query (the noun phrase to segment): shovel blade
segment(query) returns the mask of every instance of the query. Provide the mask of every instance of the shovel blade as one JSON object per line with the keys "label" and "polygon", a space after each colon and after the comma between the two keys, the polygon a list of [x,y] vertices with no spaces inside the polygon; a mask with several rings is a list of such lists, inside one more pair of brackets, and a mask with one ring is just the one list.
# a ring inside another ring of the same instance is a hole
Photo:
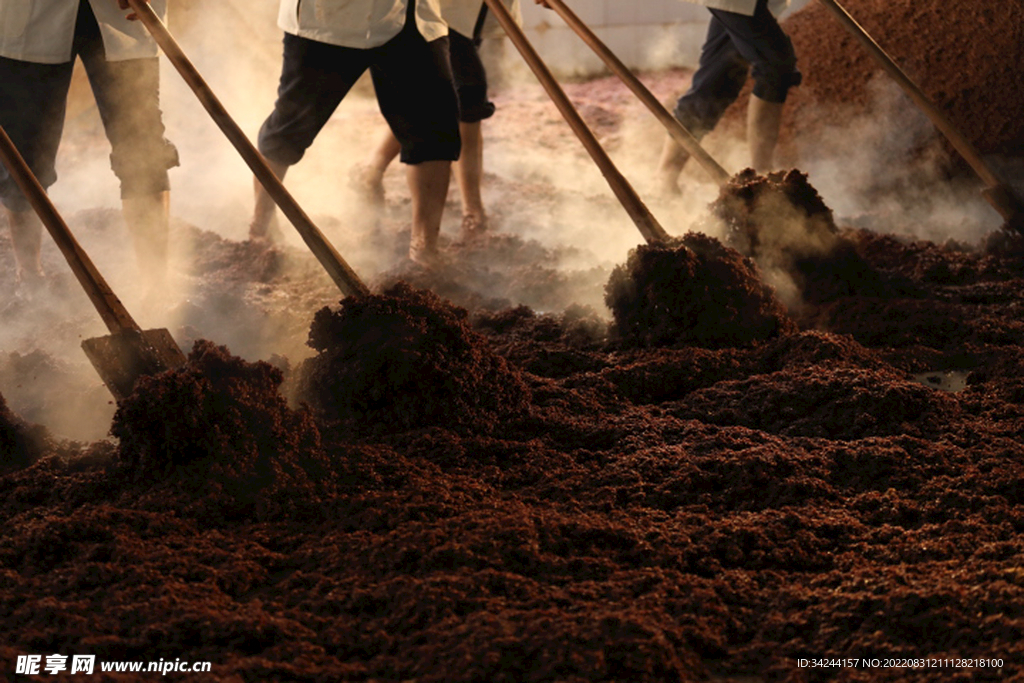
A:
{"label": "shovel blade", "polygon": [[82,341],[82,348],[105,384],[118,402],[131,394],[138,380],[143,376],[156,374],[183,365],[187,358],[166,329],[142,330],[128,329],[108,336],[89,339]]}

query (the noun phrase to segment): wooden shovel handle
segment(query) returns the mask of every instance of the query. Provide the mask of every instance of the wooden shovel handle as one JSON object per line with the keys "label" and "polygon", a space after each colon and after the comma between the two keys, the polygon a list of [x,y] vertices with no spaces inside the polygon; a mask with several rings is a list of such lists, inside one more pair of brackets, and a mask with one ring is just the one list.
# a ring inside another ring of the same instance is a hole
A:
{"label": "wooden shovel handle", "polygon": [[920,88],[836,0],[819,0],[839,21],[869,52],[927,116],[974,170],[990,191],[983,194],[1007,221],[1012,223],[1020,220],[1020,204],[1006,185],[987,165],[976,148],[952,123],[949,119],[927,96]]}
{"label": "wooden shovel handle", "polygon": [[16,183],[22,191],[52,237],[110,332],[115,334],[129,330],[140,331],[139,327],[79,244],[49,198],[46,192],[4,129],[0,125],[0,156]]}
{"label": "wooden shovel handle", "polygon": [[156,14],[145,0],[128,0],[129,5],[218,126],[242,157],[269,195],[297,230],[304,241],[341,291],[347,295],[368,293],[369,289],[302,209],[270,168],[265,160],[231,117]]}
{"label": "wooden shovel handle", "polygon": [[586,44],[602,59],[609,68],[641,101],[654,115],[676,142],[708,172],[719,186],[724,186],[730,181],[730,175],[703,148],[698,141],[666,108],[630,70],[578,17],[562,0],[547,0],[547,3]]}
{"label": "wooden shovel handle", "polygon": [[506,33],[519,51],[554,103],[582,143],[605,177],[612,190],[648,243],[662,243],[668,240],[669,236],[643,203],[628,182],[617,169],[528,40],[500,0],[484,0]]}

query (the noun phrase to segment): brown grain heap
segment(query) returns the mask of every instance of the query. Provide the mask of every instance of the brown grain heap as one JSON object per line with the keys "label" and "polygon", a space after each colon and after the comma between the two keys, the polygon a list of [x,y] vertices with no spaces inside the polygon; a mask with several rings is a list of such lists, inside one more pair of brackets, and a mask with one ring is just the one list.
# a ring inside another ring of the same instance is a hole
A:
{"label": "brown grain heap", "polygon": [[0,472],[18,469],[30,465],[38,456],[31,444],[31,441],[26,424],[8,408],[5,398],[0,393]]}
{"label": "brown grain heap", "polygon": [[201,509],[229,516],[263,515],[317,500],[323,491],[330,488],[331,477],[318,429],[308,412],[291,410],[278,390],[283,379],[281,371],[264,362],[250,363],[231,355],[226,348],[204,340],[196,342],[184,367],[140,380],[133,394],[119,404],[110,433],[120,440],[119,457],[134,480],[151,485],[173,480],[190,482],[186,487]]}
{"label": "brown grain heap", "polygon": [[698,233],[689,233],[678,241],[667,245],[642,245],[631,251],[627,263],[614,270],[606,286],[606,302],[614,317],[614,332],[625,341],[641,346],[696,346],[715,348],[748,345],[795,331],[796,327],[771,289],[762,282],[757,269],[752,262],[714,238]]}
{"label": "brown grain heap", "polygon": [[833,213],[810,183],[806,174],[798,170],[778,171],[760,175],[749,168],[733,177],[710,207],[711,213],[724,222],[727,230],[726,242],[743,254],[752,258],[774,286],[780,283],[780,274],[784,274],[784,283],[792,282],[800,294],[800,301],[786,301],[792,309],[802,302],[821,303],[855,293],[877,297],[889,293],[892,287],[859,256],[854,245],[840,233],[833,219]]}
{"label": "brown grain heap", "polygon": [[771,172],[761,176],[751,169],[746,169],[732,178],[721,190],[718,198],[710,207],[711,212],[725,223],[728,230],[727,244],[767,266],[787,266],[802,258],[828,253],[836,247],[838,231],[831,210],[807,180],[807,175],[797,170]]}
{"label": "brown grain heap", "polygon": [[[842,5],[983,154],[1024,154],[1024,90],[1021,86],[1021,75],[1024,71],[1024,4],[984,0],[980,2],[956,3],[914,0],[843,0]],[[895,91],[896,87],[878,63],[821,3],[812,2],[785,22],[784,28],[793,41],[804,82],[794,90],[784,120],[784,134],[811,149],[823,130],[878,109],[878,81]]]}
{"label": "brown grain heap", "polygon": [[484,429],[498,417],[515,415],[525,411],[530,395],[518,372],[490,349],[484,339],[469,328],[466,310],[447,304],[434,294],[399,283],[382,294],[346,298],[336,311],[326,307],[317,312],[310,329],[308,344],[319,352],[299,368],[299,398],[309,403],[324,419],[350,421],[354,426],[371,431],[439,425],[454,427],[473,425]]}
{"label": "brown grain heap", "polygon": [[[555,272],[574,261],[529,241],[479,248],[481,283],[485,252],[500,275],[479,293],[516,302],[507,308],[464,306],[486,345],[465,341],[461,314],[431,300],[346,302],[346,313],[322,313],[322,339],[340,359],[321,368],[369,386],[369,362],[394,349],[397,364],[378,366],[383,414],[366,417],[377,433],[355,433],[347,423],[316,422],[328,460],[318,471],[309,416],[291,419],[277,397],[277,373],[207,348],[179,373],[154,378],[128,418],[136,446],[194,445],[200,456],[132,479],[110,461],[125,444],[49,445],[36,464],[0,475],[0,658],[10,672],[19,656],[95,654],[97,665],[120,661],[211,662],[212,671],[167,678],[207,683],[360,681],[436,683],[592,683],[896,681],[1024,681],[1024,463],[1020,446],[1024,425],[1024,258],[904,238],[918,220],[899,213],[893,233],[882,235],[870,218],[838,233],[879,274],[908,281],[913,295],[871,296],[854,289],[798,319],[801,331],[742,348],[636,348],[604,335],[605,314],[519,300],[527,284],[548,298],[553,278],[537,278],[537,263]],[[191,322],[197,332],[226,344],[216,313],[243,329],[233,339],[260,334],[249,319],[300,332],[299,350],[316,312],[339,295],[312,255],[295,253],[295,263],[266,286],[263,271],[221,257],[191,276],[215,315]],[[487,349],[502,357],[530,389],[529,415],[480,427],[403,429],[386,397],[418,411],[441,395],[420,368],[442,366],[441,379],[497,394],[506,389],[476,382]],[[495,229],[562,239],[565,192],[551,183],[489,177]],[[45,356],[0,362],[0,391],[20,418],[52,428],[26,388],[60,399],[69,392],[64,373],[43,372]],[[506,116],[491,142],[528,153],[535,133],[559,143],[551,105],[540,89],[499,93]],[[59,316],[26,308],[0,325],[4,352],[30,353],[11,321],[29,330],[26,340],[78,339],[96,330],[95,311]],[[406,244],[373,222],[331,225],[340,250],[366,264],[365,242],[385,241],[403,258]],[[0,226],[0,284],[14,280],[9,233]],[[814,669],[799,660],[857,658],[861,667]],[[75,345],[50,357],[80,362],[100,392],[102,384]],[[599,285],[581,304],[600,299],[612,269],[602,260],[593,277]],[[373,311],[394,312],[397,339],[370,322]],[[154,683],[152,671],[96,677],[99,681]],[[612,107],[586,83],[571,83],[571,96]],[[130,264],[130,243],[112,229],[101,236]],[[253,344],[243,358],[281,353],[298,363],[290,348]],[[697,302],[728,286],[702,272]],[[924,659],[944,666],[888,668],[863,665]],[[613,198],[576,197],[570,208],[586,202],[613,214]],[[274,488],[259,488],[257,461],[274,470]],[[80,676],[42,671],[39,680],[75,681]],[[204,418],[223,406],[219,436]],[[239,497],[244,485],[257,487],[251,503]],[[454,342],[434,343],[452,327]],[[371,106],[364,120],[383,125]],[[456,210],[443,230],[460,227]]]}

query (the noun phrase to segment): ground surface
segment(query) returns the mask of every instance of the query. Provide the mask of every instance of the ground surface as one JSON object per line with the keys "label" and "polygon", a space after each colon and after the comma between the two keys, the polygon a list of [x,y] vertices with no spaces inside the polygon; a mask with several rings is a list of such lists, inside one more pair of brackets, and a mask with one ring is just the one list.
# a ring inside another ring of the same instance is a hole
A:
{"label": "ground surface", "polygon": [[[388,325],[320,321],[315,335],[328,354],[331,335],[355,341],[354,380],[365,381],[373,360],[388,359],[371,399],[309,414],[284,401],[304,392],[298,369],[315,351],[304,344],[316,311],[342,298],[297,240],[270,253],[244,240],[245,194],[177,211],[175,293],[155,301],[136,292],[124,230],[112,205],[65,201],[69,224],[145,327],[169,327],[187,352],[201,338],[186,369],[144,385],[114,419],[115,407],[77,348],[80,339],[106,333],[53,250],[46,251],[52,296],[6,303],[0,370],[0,446],[6,449],[0,488],[0,678],[9,677],[19,654],[95,654],[100,661],[211,661],[212,673],[171,678],[222,681],[613,681],[1010,680],[1024,676],[1024,322],[1024,261],[1019,243],[991,239],[1000,225],[967,182],[916,187],[914,207],[858,203],[817,186],[843,240],[871,277],[817,290],[780,291],[794,326],[735,347],[720,339],[703,347],[666,343],[644,348],[610,334],[603,288],[641,238],[535,85],[509,83],[495,96],[501,113],[488,125],[487,197],[493,236],[476,245],[456,245],[457,193],[453,191],[444,235],[450,267],[431,275],[405,264],[407,197],[397,170],[387,177],[387,209],[376,219],[339,182],[350,160],[312,159],[334,172],[333,194],[309,197],[319,224],[376,291],[401,278],[442,296],[417,303],[424,325],[382,302]],[[625,91],[608,79],[566,87],[588,121],[641,189],[661,139]],[[691,168],[684,198],[649,202],[673,236],[699,226],[718,238],[729,231],[705,209],[718,191]],[[964,196],[978,211],[936,224],[918,210],[920,197]],[[353,105],[325,135],[379,125],[370,105]],[[661,98],[676,94],[687,84],[685,71],[647,77]],[[0,235],[0,290],[13,289],[10,243]],[[96,136],[68,140],[66,152],[103,157]],[[845,668],[801,668],[798,660],[851,659]],[[738,171],[729,139],[707,141]],[[93,680],[150,681],[155,674],[96,675]],[[466,399],[475,381],[487,397]]]}

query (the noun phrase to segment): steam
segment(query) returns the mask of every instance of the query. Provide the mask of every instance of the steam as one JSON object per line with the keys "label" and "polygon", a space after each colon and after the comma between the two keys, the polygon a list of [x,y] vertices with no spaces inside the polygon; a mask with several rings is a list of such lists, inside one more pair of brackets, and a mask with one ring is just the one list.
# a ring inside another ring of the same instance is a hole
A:
{"label": "steam", "polygon": [[[203,282],[191,268],[200,255],[189,225],[239,244],[246,239],[252,210],[252,174],[176,72],[162,57],[162,105],[168,138],[178,147],[182,167],[172,170],[172,278],[160,301],[145,297],[120,209],[120,197],[97,114],[89,105],[76,109],[68,120],[58,160],[59,179],[50,194],[97,266],[143,328],[167,327],[186,349],[191,338],[207,337],[250,360],[281,354],[296,363],[311,352],[305,345],[309,317],[297,309],[293,318],[272,321],[262,311],[282,308],[273,285]],[[644,240],[585,151],[507,41],[485,41],[497,115],[484,123],[484,197],[494,231],[537,243],[555,254],[552,267],[567,273],[590,273],[596,283]],[[940,241],[951,237],[972,243],[1000,222],[969,181],[952,186],[944,176],[945,159],[928,143],[935,131],[889,81],[872,82],[873,101],[866,114],[846,117],[818,138],[800,138],[800,164],[840,222]],[[3,313],[0,328],[0,387],[15,412],[73,438],[94,439],[104,436],[113,408],[96,374],[78,348],[82,338],[108,334],[49,238],[44,238],[44,266],[62,283],[39,304]],[[401,165],[395,162],[384,179],[390,206],[382,219],[372,217],[345,182],[352,166],[368,159],[386,126],[365,78],[346,98],[304,159],[288,172],[287,188],[357,273],[368,279],[397,266],[408,228],[408,191]],[[172,31],[220,100],[252,141],[272,108],[281,64],[281,40],[274,3],[254,3],[240,14],[231,3],[207,3],[197,12],[172,15]],[[682,198],[661,198],[653,192],[652,174],[667,134],[643,106],[617,81],[601,98],[576,103],[621,112],[621,125],[598,134],[614,162],[666,230],[676,236],[696,228],[722,238],[725,226],[707,218],[707,207],[718,195],[718,188],[693,161],[681,177]],[[283,216],[278,217],[286,245],[305,258],[282,257],[285,277],[307,284],[312,294],[300,303],[310,312],[341,297],[315,264],[310,272],[308,250]],[[711,156],[735,172],[748,166],[746,142],[718,130],[703,141]],[[766,277],[787,303],[795,303],[800,292],[784,268],[768,266]],[[652,69],[676,58],[671,39],[652,41],[646,57]],[[601,286],[587,292],[567,291],[563,304],[585,303],[606,316]],[[458,189],[453,184],[441,233],[451,240],[459,230]],[[655,94],[667,101],[681,94],[685,82]],[[0,252],[10,259],[9,239],[4,229]],[[30,368],[51,367],[42,383]],[[3,285],[13,289],[13,264]],[[525,186],[530,190],[529,202],[516,195]],[[61,391],[75,399],[58,406]],[[487,297],[507,294],[496,290],[480,292]]]}
{"label": "steam", "polygon": [[868,83],[869,103],[862,112],[831,112],[837,124],[825,128],[818,134],[799,140],[799,153],[802,168],[836,214],[838,222],[864,226],[879,232],[890,232],[941,243],[948,239],[974,244],[1001,225],[1001,219],[980,195],[981,183],[971,176],[949,179],[951,160],[939,142],[940,135],[925,115],[918,110],[893,81],[883,74],[878,74]]}

